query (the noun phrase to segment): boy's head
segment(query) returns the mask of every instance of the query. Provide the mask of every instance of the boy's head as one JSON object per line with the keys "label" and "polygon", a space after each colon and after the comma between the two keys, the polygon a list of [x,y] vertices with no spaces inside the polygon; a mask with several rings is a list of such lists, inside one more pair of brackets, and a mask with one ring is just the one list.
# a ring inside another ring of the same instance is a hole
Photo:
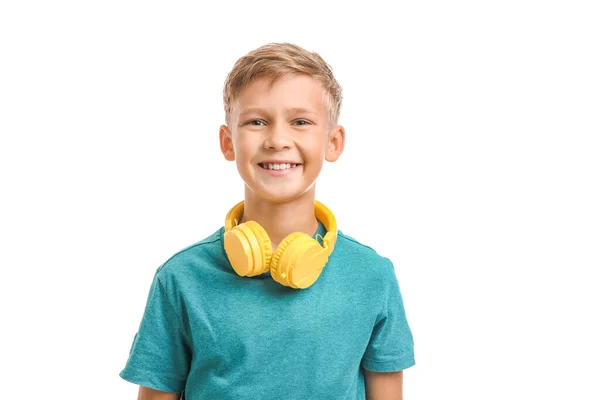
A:
{"label": "boy's head", "polygon": [[332,162],[337,160],[343,151],[345,135],[343,127],[337,125],[341,105],[342,91],[330,68],[318,54],[309,52],[293,44],[268,44],[252,51],[237,61],[226,79],[223,94],[226,124],[220,127],[220,143],[222,152],[227,160],[236,162],[238,170],[251,194],[255,194],[267,201],[281,202],[290,200],[312,190],[325,160]]}
{"label": "boy's head", "polygon": [[330,66],[316,53],[308,51],[296,45],[287,43],[271,43],[258,48],[237,60],[226,79],[223,92],[223,98],[226,124],[230,124],[231,110],[234,102],[242,90],[256,78],[266,78],[272,86],[280,78],[288,74],[305,75],[311,77],[321,84],[327,97],[330,128],[338,123],[342,100],[342,89],[334,76]]}

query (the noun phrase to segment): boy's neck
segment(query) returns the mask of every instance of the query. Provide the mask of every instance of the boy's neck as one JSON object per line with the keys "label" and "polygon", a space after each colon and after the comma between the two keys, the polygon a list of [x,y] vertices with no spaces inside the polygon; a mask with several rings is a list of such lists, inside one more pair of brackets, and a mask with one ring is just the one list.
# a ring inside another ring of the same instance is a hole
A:
{"label": "boy's neck", "polygon": [[289,202],[281,203],[274,203],[266,201],[260,198],[246,186],[245,190],[244,211],[239,224],[252,220],[260,224],[266,231],[272,243],[273,251],[285,237],[294,232],[303,232],[312,237],[318,229],[318,222],[314,212],[315,194],[315,189],[314,187],[299,197]]}

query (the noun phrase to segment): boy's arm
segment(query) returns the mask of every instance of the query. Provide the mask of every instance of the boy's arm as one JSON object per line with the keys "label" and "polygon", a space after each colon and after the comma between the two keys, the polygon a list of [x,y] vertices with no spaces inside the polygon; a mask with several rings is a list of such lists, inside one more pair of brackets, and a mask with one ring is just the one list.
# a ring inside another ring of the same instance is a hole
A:
{"label": "boy's arm", "polygon": [[375,372],[364,369],[366,392],[366,400],[403,400],[403,371],[393,372]]}
{"label": "boy's arm", "polygon": [[174,393],[161,391],[142,386],[140,386],[138,396],[138,400],[180,400],[180,393]]}

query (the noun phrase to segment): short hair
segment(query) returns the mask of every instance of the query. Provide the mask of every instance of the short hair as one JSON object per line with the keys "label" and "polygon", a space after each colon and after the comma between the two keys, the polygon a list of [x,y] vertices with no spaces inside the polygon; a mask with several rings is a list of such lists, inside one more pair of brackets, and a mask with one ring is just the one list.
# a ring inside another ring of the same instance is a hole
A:
{"label": "short hair", "polygon": [[271,86],[280,78],[287,74],[303,74],[311,77],[321,84],[327,96],[329,124],[332,126],[338,123],[342,100],[342,88],[334,76],[331,66],[325,62],[321,56],[314,52],[310,52],[297,45],[288,43],[269,43],[249,52],[249,53],[237,60],[232,69],[226,78],[223,91],[223,99],[226,123],[229,123],[232,104],[243,89],[256,78],[269,78]]}

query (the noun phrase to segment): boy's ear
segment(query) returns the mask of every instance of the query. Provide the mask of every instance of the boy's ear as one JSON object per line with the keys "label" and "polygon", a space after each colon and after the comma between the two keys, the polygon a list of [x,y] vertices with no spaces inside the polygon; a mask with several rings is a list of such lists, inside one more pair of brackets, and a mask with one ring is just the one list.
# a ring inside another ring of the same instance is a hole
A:
{"label": "boy's ear", "polygon": [[337,160],[343,152],[345,143],[345,131],[342,126],[338,125],[331,130],[328,137],[328,142],[327,149],[325,157],[326,161],[333,162]]}
{"label": "boy's ear", "polygon": [[221,150],[226,160],[230,161],[234,161],[235,159],[234,149],[233,145],[231,132],[229,130],[226,125],[221,125],[219,132],[219,138]]}

